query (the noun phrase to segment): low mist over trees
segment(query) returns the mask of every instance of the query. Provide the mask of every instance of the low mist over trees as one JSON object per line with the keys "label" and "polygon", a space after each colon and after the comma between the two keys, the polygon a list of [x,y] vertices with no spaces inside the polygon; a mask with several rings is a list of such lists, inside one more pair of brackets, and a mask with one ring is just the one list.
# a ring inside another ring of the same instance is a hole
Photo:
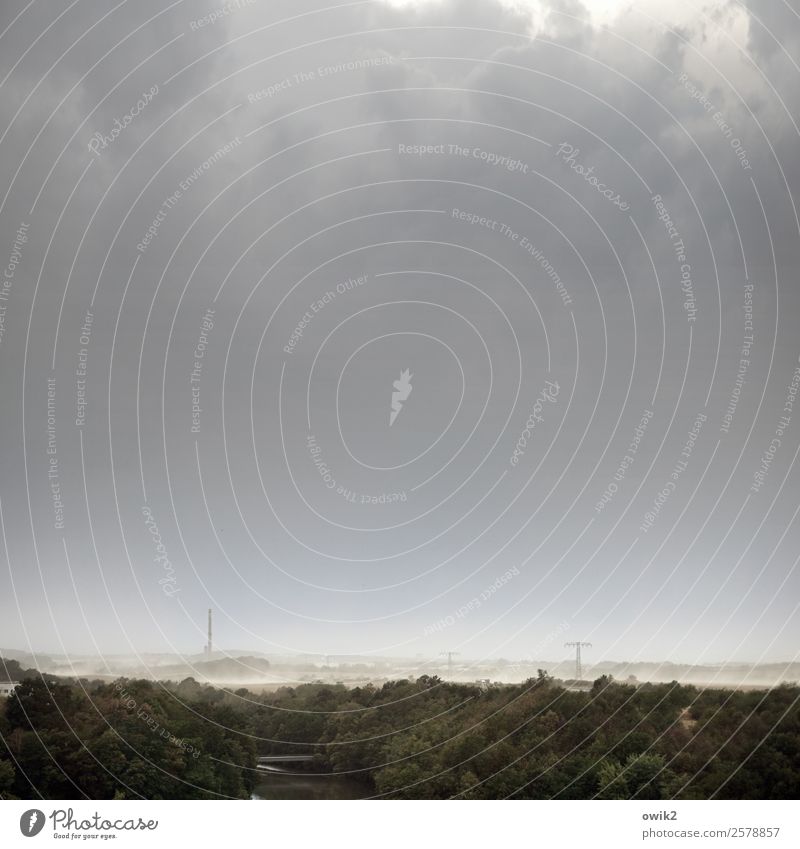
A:
{"label": "low mist over trees", "polygon": [[257,779],[257,755],[314,753],[311,772],[345,774],[364,783],[365,794],[394,798],[605,798],[616,799],[795,798],[800,781],[800,689],[786,685],[767,691],[704,690],[675,683],[634,686],[598,678],[590,691],[570,691],[545,675],[520,685],[487,687],[442,682],[435,676],[348,689],[341,685],[309,684],[257,695],[242,689],[231,692],[199,684],[191,678],[176,685],[125,679],[114,682],[47,682],[35,672],[0,707],[0,794],[4,797],[89,798],[248,798]]}
{"label": "low mist over trees", "polygon": [[247,725],[247,717],[226,703],[229,694],[185,681],[174,692],[149,681],[119,681],[112,684],[55,684],[28,677],[0,707],[0,733],[6,746],[0,753],[0,793],[4,797],[66,799],[87,797],[95,799],[126,798],[170,799],[175,798],[248,798],[252,789],[255,763],[255,743],[238,731]]}

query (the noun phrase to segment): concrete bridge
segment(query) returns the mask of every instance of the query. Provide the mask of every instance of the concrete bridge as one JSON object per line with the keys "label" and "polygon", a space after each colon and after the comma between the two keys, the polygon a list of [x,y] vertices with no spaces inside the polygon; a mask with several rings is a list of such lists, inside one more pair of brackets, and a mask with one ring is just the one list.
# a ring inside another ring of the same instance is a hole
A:
{"label": "concrete bridge", "polygon": [[291,764],[308,762],[312,761],[314,756],[311,754],[290,754],[263,756],[257,758],[257,768],[263,770],[267,770],[272,766],[278,766],[284,764]]}

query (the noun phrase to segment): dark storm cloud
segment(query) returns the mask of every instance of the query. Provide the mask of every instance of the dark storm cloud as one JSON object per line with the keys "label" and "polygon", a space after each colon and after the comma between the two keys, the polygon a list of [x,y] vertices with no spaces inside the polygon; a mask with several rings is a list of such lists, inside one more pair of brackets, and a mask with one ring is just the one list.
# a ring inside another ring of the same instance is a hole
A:
{"label": "dark storm cloud", "polygon": [[[765,492],[746,493],[773,432],[797,359],[789,321],[797,312],[796,132],[798,23],[788,7],[717,3],[697,14],[681,7],[664,23],[649,3],[603,27],[577,2],[537,9],[452,0],[396,7],[378,3],[124,3],[112,11],[104,3],[32,7],[12,26],[13,44],[3,55],[2,174],[4,257],[22,220],[31,225],[0,348],[4,404],[3,508],[15,585],[41,645],[179,646],[201,644],[201,612],[211,603],[235,643],[266,649],[425,652],[424,628],[457,610],[514,565],[514,591],[494,594],[443,636],[471,653],[521,654],[565,620],[621,657],[630,641],[650,656],[699,659],[686,630],[700,627],[717,654],[784,656],[790,642],[757,622],[765,608],[782,627],[791,611],[769,593],[793,570],[780,553],[774,579],[756,580],[779,536],[758,531],[797,444],[787,436]],[[53,370],[57,384],[59,482],[64,494],[65,529],[54,529],[46,450],[46,380]],[[719,428],[738,378],[748,278],[758,339],[729,433]],[[706,417],[688,467],[651,528],[638,530],[665,488],[701,410]],[[618,495],[596,511],[646,410],[655,414]],[[520,456],[509,461],[547,379],[560,383]],[[87,348],[87,423],[75,426],[76,365]],[[393,386],[407,368],[413,387],[393,425],[387,425]],[[14,596],[5,594],[3,643],[23,643]],[[156,550],[141,507],[151,509],[162,549]],[[748,541],[755,541],[759,556],[736,566]],[[747,629],[729,624],[742,597]],[[93,314],[91,341],[80,342],[88,311]],[[744,498],[755,504],[731,527]],[[21,7],[4,11],[0,32]]]}

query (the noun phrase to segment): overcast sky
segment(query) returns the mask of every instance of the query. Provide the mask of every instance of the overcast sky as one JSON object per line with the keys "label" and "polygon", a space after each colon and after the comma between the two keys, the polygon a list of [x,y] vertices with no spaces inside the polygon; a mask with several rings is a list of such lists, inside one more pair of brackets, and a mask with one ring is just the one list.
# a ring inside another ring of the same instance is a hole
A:
{"label": "overcast sky", "polygon": [[790,661],[798,639],[799,365],[800,18],[789,2],[560,2],[314,2],[307,0],[8,2],[0,9],[0,323],[0,647],[52,652],[200,651],[208,606],[215,610],[216,646],[270,652],[424,654],[456,649],[466,657],[561,658],[563,639],[592,641],[587,660]]}

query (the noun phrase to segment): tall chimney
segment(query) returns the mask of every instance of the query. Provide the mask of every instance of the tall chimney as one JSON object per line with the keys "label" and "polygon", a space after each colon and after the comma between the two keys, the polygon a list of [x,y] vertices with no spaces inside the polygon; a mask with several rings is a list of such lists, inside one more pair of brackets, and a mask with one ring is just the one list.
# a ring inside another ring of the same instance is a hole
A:
{"label": "tall chimney", "polygon": [[212,650],[212,611],[209,607],[208,612],[208,640],[206,650],[207,659],[211,660]]}

